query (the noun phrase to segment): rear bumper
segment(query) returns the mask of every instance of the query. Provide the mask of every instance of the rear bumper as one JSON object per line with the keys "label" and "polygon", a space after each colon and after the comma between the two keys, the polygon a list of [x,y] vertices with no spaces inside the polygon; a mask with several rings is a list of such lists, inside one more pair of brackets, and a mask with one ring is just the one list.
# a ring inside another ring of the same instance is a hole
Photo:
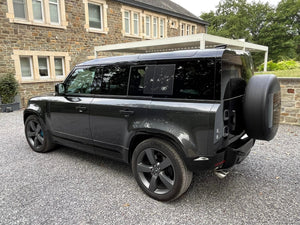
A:
{"label": "rear bumper", "polygon": [[255,142],[255,139],[248,138],[246,139],[240,139],[233,143],[227,147],[218,151],[216,155],[212,157],[201,157],[194,159],[188,159],[187,162],[187,166],[190,170],[194,171],[205,170],[209,170],[213,169],[217,167],[219,168],[226,169],[231,167],[242,162],[248,155],[250,152]]}

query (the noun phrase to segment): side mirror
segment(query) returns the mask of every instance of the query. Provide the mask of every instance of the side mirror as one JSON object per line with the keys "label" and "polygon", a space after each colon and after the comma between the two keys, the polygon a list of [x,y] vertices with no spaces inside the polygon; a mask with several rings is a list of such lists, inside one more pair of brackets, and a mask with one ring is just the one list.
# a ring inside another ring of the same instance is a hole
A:
{"label": "side mirror", "polygon": [[65,93],[65,87],[64,83],[59,83],[55,85],[55,95],[59,95],[57,96],[62,95]]}

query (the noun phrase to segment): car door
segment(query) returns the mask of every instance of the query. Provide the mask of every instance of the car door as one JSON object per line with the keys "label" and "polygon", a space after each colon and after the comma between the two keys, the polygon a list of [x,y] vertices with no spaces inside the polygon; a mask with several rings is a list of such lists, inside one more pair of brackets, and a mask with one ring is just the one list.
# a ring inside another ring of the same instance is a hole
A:
{"label": "car door", "polygon": [[150,100],[144,99],[131,99],[127,94],[127,90],[130,66],[125,66],[116,65],[112,66],[106,66],[102,68],[102,73],[97,82],[101,86],[92,102],[91,107],[90,119],[92,136],[96,150],[100,154],[125,161],[127,160],[127,147],[131,134],[140,128],[138,127],[143,127],[147,116],[147,111],[150,104]]}
{"label": "car door", "polygon": [[87,67],[83,68],[76,68],[66,80],[64,83],[65,90],[63,94],[59,96],[56,96],[55,101],[51,101],[49,104],[49,112],[50,124],[53,135],[59,140],[64,142],[67,145],[71,145],[76,148],[87,144],[86,150],[92,151],[93,147],[93,143],[90,128],[90,104],[93,99],[92,89],[94,84],[94,79],[96,72],[96,67]]}

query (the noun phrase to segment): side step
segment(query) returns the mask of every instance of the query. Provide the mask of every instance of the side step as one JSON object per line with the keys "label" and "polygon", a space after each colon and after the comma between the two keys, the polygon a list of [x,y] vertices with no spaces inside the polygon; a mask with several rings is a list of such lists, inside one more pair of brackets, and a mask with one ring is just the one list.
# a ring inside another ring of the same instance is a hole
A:
{"label": "side step", "polygon": [[230,170],[225,169],[221,169],[217,168],[214,170],[214,174],[219,178],[222,179],[226,177],[228,175],[229,171]]}

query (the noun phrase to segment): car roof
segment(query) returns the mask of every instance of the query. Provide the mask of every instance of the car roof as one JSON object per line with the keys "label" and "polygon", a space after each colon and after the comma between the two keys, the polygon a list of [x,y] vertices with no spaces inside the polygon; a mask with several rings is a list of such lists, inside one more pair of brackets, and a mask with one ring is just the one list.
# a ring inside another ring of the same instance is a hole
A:
{"label": "car roof", "polygon": [[168,52],[154,53],[141,54],[129,55],[109,57],[104,58],[100,58],[88,61],[82,63],[77,65],[76,67],[87,66],[105,65],[121,63],[129,63],[146,61],[161,60],[175,59],[198,58],[221,58],[226,50],[226,52],[231,52],[235,54],[237,54],[237,50],[219,49],[208,49],[202,50],[196,49],[198,50],[188,50]]}

